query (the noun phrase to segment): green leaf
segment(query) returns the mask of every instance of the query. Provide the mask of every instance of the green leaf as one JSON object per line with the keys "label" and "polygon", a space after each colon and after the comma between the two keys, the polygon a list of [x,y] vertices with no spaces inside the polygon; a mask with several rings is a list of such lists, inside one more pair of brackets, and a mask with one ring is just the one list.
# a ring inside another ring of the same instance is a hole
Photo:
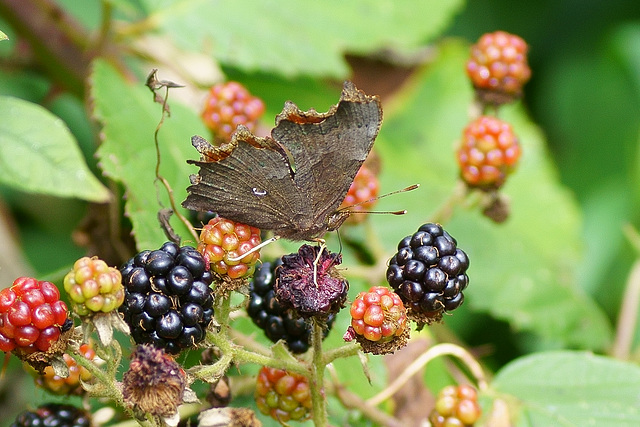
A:
{"label": "green leaf", "polygon": [[[555,346],[577,346],[583,348],[604,348],[611,336],[608,321],[600,308],[581,290],[576,281],[576,269],[582,254],[580,229],[581,218],[573,197],[561,184],[548,156],[542,134],[518,107],[504,107],[501,111],[501,118],[510,122],[521,141],[523,155],[518,169],[504,187],[503,193],[511,199],[511,215],[506,223],[498,225],[481,215],[477,207],[466,210],[459,208],[445,226],[469,256],[471,263],[469,271],[470,284],[465,293],[466,301],[460,311],[473,310],[489,313],[496,318],[507,321],[516,331],[531,331]],[[468,121],[468,110],[474,96],[463,70],[469,49],[465,44],[452,41],[442,44],[436,61],[414,76],[393,104],[385,104],[385,118],[376,146],[383,160],[382,179],[382,193],[403,187],[416,182],[422,184],[421,188],[408,194],[382,200],[376,210],[396,210],[404,207],[410,212],[402,218],[380,215],[371,218],[387,247],[393,248],[400,239],[416,231],[420,225],[433,219],[432,213],[449,198],[456,185],[458,172],[455,156],[455,145]]]}
{"label": "green leaf", "polygon": [[[134,235],[139,250],[157,248],[167,240],[157,218],[157,211],[162,208],[171,208],[165,188],[155,179],[156,151],[154,141],[154,133],[161,117],[162,106],[153,101],[153,95],[143,82],[132,83],[127,81],[112,67],[105,62],[97,60],[94,64],[90,81],[95,117],[103,126],[103,141],[97,153],[100,166],[106,175],[123,183],[126,189],[126,213],[132,222]],[[186,188],[189,184],[189,175],[198,171],[186,163],[186,159],[197,159],[199,155],[189,142],[193,134],[207,135],[206,130],[195,112],[170,99],[171,116],[166,118],[159,132],[159,144],[161,151],[161,162],[160,173],[171,185],[177,206],[186,198]],[[170,223],[185,240],[191,238],[185,226],[174,217]],[[178,208],[185,214],[185,210]]]}
{"label": "green leaf", "polygon": [[495,377],[488,394],[495,394],[509,403],[511,415],[517,417],[516,427],[544,427],[548,426],[571,427],[595,426],[602,427],[634,427],[640,425],[640,414],[638,401],[640,389],[640,368],[633,364],[584,352],[559,351],[534,354],[518,359],[505,366]]}
{"label": "green leaf", "polygon": [[74,137],[62,121],[41,106],[17,98],[1,96],[0,104],[0,182],[22,191],[44,194],[60,197],[73,197],[95,202],[107,202],[110,197],[110,192],[90,171]]}
{"label": "green leaf", "polygon": [[302,75],[344,77],[350,72],[343,55],[349,53],[361,54],[389,50],[401,50],[410,54],[441,33],[464,4],[463,0],[407,0],[400,2],[393,0],[365,0],[309,2],[286,0],[256,2],[248,0],[179,0],[163,2],[164,8],[158,8],[155,2],[146,0],[149,9],[154,10],[149,19],[184,49],[210,53],[222,63],[235,66],[245,70],[273,72],[288,76]]}

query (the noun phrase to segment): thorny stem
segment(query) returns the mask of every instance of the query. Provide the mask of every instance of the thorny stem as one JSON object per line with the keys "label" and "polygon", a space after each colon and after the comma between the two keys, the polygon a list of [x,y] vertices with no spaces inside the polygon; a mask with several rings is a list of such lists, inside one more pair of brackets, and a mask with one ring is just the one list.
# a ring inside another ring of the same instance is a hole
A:
{"label": "thorny stem", "polygon": [[325,364],[323,358],[322,348],[323,330],[321,322],[314,318],[312,323],[313,327],[312,335],[313,353],[311,372],[310,385],[312,401],[312,415],[315,427],[323,427],[327,425],[326,397],[325,398],[324,376]]}
{"label": "thorny stem", "polygon": [[433,346],[426,351],[409,365],[391,384],[381,392],[366,401],[367,403],[375,406],[387,400],[403,387],[409,379],[423,368],[430,361],[438,357],[448,355],[454,356],[460,359],[469,369],[476,381],[480,390],[485,390],[488,386],[484,371],[478,362],[468,351],[461,347],[453,344],[444,343]]}

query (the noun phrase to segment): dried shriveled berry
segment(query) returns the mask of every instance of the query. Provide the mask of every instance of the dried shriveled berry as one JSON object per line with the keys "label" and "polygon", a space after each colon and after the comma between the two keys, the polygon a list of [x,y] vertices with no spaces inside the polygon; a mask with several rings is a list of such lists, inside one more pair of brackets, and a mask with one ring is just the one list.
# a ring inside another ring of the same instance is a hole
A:
{"label": "dried shriveled berry", "polygon": [[301,317],[316,317],[326,319],[332,314],[336,313],[344,306],[349,286],[348,281],[341,276],[336,268],[341,262],[341,255],[329,252],[325,247],[310,246],[305,244],[299,248],[298,253],[282,256],[282,265],[275,270],[276,278],[274,289],[277,300],[285,307],[292,307]]}
{"label": "dried shriveled berry", "polygon": [[[246,310],[255,324],[265,331],[266,336],[274,343],[280,340],[284,340],[291,353],[303,353],[307,351],[310,345],[312,326],[308,320],[298,315],[293,308],[287,308],[280,304],[275,296],[274,286],[275,282],[275,269],[283,262],[279,259],[275,262],[265,262],[257,268],[249,289],[249,304]],[[336,316],[332,314],[327,318],[324,338],[328,335]]]}

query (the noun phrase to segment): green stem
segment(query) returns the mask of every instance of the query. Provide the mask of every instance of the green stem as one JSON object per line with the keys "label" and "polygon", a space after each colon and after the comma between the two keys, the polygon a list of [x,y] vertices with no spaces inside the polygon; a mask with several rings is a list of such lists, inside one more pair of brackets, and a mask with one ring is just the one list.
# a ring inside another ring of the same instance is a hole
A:
{"label": "green stem", "polygon": [[324,376],[325,364],[323,359],[322,346],[323,330],[321,322],[314,318],[313,323],[312,341],[313,345],[313,356],[312,360],[310,384],[312,401],[313,420],[316,427],[323,427],[327,425],[326,399],[324,385]]}
{"label": "green stem", "polygon": [[[118,386],[116,382],[115,376],[108,374],[102,370],[90,360],[85,358],[77,349],[70,353],[70,354],[77,364],[77,365],[86,369],[98,383],[104,387],[105,393],[102,397],[106,397],[112,400],[125,411],[130,418],[135,420],[136,416],[130,407],[125,404],[121,389]],[[142,421],[138,420],[138,423],[143,426],[153,426],[154,424],[148,421]],[[111,362],[113,361],[107,360],[108,367]]]}
{"label": "green stem", "polygon": [[337,359],[350,357],[356,355],[360,349],[360,345],[354,339],[354,341],[333,349],[326,351],[323,356],[323,362],[325,366]]}

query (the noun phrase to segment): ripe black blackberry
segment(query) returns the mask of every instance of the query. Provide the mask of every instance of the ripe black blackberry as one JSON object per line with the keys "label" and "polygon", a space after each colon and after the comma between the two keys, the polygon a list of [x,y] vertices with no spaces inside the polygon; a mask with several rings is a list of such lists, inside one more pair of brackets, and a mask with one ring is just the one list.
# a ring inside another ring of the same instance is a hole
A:
{"label": "ripe black blackberry", "polygon": [[52,403],[42,405],[33,411],[26,411],[20,414],[9,427],[91,427],[91,418],[89,414],[83,410],[71,405]]}
{"label": "ripe black blackberry", "polygon": [[[294,309],[285,307],[276,300],[274,291],[275,275],[275,269],[282,264],[282,260],[278,259],[274,262],[264,262],[257,268],[250,286],[250,299],[247,312],[257,326],[264,330],[267,337],[274,343],[280,340],[284,340],[288,348],[292,353],[299,354],[306,352],[309,348],[311,336],[311,325],[303,318],[297,315]],[[323,337],[327,336],[334,323],[335,315],[330,313],[327,320]]]}
{"label": "ripe black blackberry", "polygon": [[158,250],[140,252],[120,268],[125,289],[125,302],[120,308],[120,312],[131,330],[131,335],[137,344],[151,344],[175,355],[184,349],[192,347],[204,339],[206,330],[213,317],[213,297],[211,288],[212,276],[203,257],[195,248],[188,246],[180,247],[174,243],[167,242]]}
{"label": "ripe black blackberry", "polygon": [[399,295],[407,307],[409,318],[416,321],[419,325],[432,323],[441,319],[444,312],[451,311],[462,305],[464,297],[462,291],[467,287],[469,280],[466,271],[469,266],[469,260],[465,252],[457,248],[457,241],[445,231],[439,224],[428,223],[421,226],[416,233],[403,239],[398,246],[398,252],[391,258],[387,272],[387,280],[391,286]]}

